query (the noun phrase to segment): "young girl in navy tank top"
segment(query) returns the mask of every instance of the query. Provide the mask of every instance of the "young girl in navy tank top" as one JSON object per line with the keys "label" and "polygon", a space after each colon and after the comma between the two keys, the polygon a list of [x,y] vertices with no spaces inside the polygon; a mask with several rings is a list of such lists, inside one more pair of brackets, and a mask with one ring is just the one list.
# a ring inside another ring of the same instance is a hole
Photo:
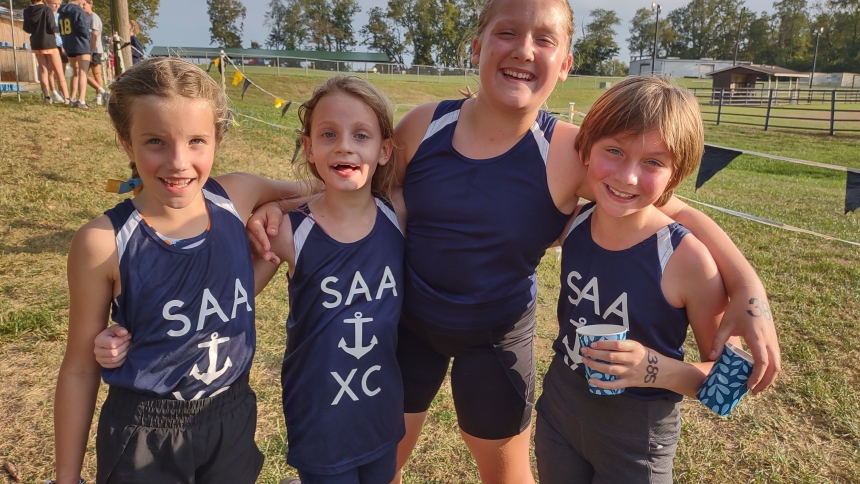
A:
{"label": "young girl in navy tank top", "polygon": [[[271,244],[275,262],[287,262],[290,311],[287,321],[287,339],[281,379],[288,440],[287,463],[298,469],[302,484],[388,484],[395,476],[397,446],[404,433],[402,381],[396,358],[397,329],[403,298],[404,212],[399,194],[390,193],[395,179],[394,164],[389,162],[394,146],[392,107],[379,89],[359,77],[337,76],[322,83],[299,109],[303,146],[301,167],[325,184],[325,190],[309,203],[288,214],[288,221]],[[262,286],[278,267],[261,259],[255,263]]]}
{"label": "young girl in navy tank top", "polygon": [[[254,206],[301,190],[291,183],[270,181],[247,173],[210,178],[214,156],[230,121],[226,98],[215,82],[195,65],[174,58],[158,58],[138,64],[116,79],[108,108],[116,134],[130,160],[133,176],[123,187],[137,194],[79,229],[72,240],[67,264],[70,299],[68,341],[57,384],[55,403],[56,483],[82,483],[81,472],[101,376],[111,388],[100,413],[96,443],[98,483],[148,482],[254,483],[264,460],[254,441],[256,422],[256,398],[247,383],[255,348],[253,267],[244,226]],[[126,360],[121,367],[101,371],[93,353],[93,340],[111,318],[136,336],[134,346],[119,348]]]}
{"label": "young girl in navy tank top", "polygon": [[[656,208],[666,203],[674,189],[697,168],[704,148],[703,129],[697,101],[691,93],[666,79],[655,77],[632,77],[619,82],[598,99],[583,122],[574,147],[587,169],[587,181],[596,202],[580,205],[562,238],[561,289],[558,302],[559,335],[554,344],[555,356],[544,381],[544,391],[537,404],[536,456],[541,483],[594,482],[671,483],[673,460],[680,431],[679,403],[683,395],[694,398],[713,364],[710,355],[713,341],[728,300],[720,274],[707,248],[691,233]],[[601,341],[580,349],[576,329],[593,324],[614,324],[628,328],[626,341]],[[619,377],[613,382],[589,381],[601,389],[626,389],[623,394],[609,396],[590,393],[582,365]],[[688,325],[693,329],[702,363],[685,363],[683,346]]]}
{"label": "young girl in navy tank top", "polygon": [[[590,197],[583,165],[571,150],[578,128],[540,111],[558,82],[564,81],[574,62],[570,50],[574,15],[567,0],[486,0],[479,15],[477,33],[471,44],[472,63],[480,67],[480,89],[473,99],[424,104],[410,111],[397,125],[397,171],[408,211],[404,310],[398,339],[398,361],[403,376],[406,435],[399,449],[398,468],[404,466],[417,442],[430,405],[451,366],[452,393],[462,437],[474,457],[483,482],[519,484],[534,482],[528,455],[535,386],[534,341],[537,266],[546,249],[557,240],[581,196]],[[766,301],[765,291],[754,271],[727,236],[710,219],[674,198],[661,209],[691,230],[712,251],[732,299],[715,345],[718,352],[730,333],[744,335],[757,361],[750,383],[758,392],[772,381],[779,368],[779,350],[772,321],[748,315],[751,298]],[[275,205],[256,212],[250,228],[265,251],[267,234],[275,234],[282,216]]]}

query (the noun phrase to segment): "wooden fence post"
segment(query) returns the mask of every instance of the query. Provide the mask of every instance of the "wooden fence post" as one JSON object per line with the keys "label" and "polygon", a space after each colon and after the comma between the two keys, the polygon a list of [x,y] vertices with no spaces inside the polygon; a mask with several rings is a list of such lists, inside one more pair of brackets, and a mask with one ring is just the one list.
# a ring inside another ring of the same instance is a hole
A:
{"label": "wooden fence post", "polygon": [[716,125],[720,126],[721,117],[721,113],[723,104],[724,94],[724,88],[720,88],[719,100],[718,105],[718,109],[716,121]]}
{"label": "wooden fence post", "polygon": [[836,96],[836,90],[834,89],[831,93],[831,107],[830,130],[830,136],[834,135],[835,118]]}
{"label": "wooden fence post", "polygon": [[764,131],[768,130],[771,111],[773,98],[773,89],[769,89],[768,102],[765,123],[764,127]]}

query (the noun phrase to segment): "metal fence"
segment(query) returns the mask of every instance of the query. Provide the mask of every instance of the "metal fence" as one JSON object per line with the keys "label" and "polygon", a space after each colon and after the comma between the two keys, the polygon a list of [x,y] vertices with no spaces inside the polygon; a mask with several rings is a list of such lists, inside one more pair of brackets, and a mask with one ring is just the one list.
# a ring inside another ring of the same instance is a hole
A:
{"label": "metal fence", "polygon": [[717,88],[703,89],[693,88],[692,90],[699,101],[704,122],[718,125],[729,124],[761,127],[766,131],[772,128],[819,132],[826,132],[832,136],[838,133],[860,133],[860,89],[771,89],[763,88],[735,89]]}
{"label": "metal fence", "polygon": [[[368,78],[385,79],[412,82],[433,82],[437,83],[450,82],[462,83],[472,77],[477,77],[478,70],[474,68],[461,68],[415,65],[407,66],[394,63],[342,61],[319,59],[308,57],[262,56],[239,55],[229,57],[243,74],[263,73],[268,74],[313,77],[330,77],[344,72]],[[167,48],[168,53],[198,64],[208,64],[218,57],[216,53]]]}

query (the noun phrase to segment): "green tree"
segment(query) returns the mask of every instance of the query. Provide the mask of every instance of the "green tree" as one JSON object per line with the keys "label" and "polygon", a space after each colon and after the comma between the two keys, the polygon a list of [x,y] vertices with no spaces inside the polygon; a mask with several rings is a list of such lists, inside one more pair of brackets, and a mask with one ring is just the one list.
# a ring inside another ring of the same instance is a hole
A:
{"label": "green tree", "polygon": [[307,30],[304,19],[301,5],[298,0],[270,0],[269,9],[266,14],[264,25],[270,28],[269,35],[265,43],[269,48],[291,50],[298,50],[303,44],[307,38]]}
{"label": "green tree", "polygon": [[262,48],[260,44],[259,43],[255,41],[251,41],[250,45],[250,49],[260,49]]}
{"label": "green tree", "polygon": [[348,51],[357,44],[353,31],[352,20],[355,14],[362,10],[355,0],[332,0],[332,33],[335,50],[340,51]]}
{"label": "green tree", "polygon": [[578,66],[576,69],[578,73],[588,75],[596,75],[600,72],[602,63],[618,54],[619,48],[614,39],[616,34],[614,27],[622,24],[614,10],[596,9],[590,12],[591,22],[586,25],[583,31],[583,36],[574,43],[574,59]]}
{"label": "green tree", "polygon": [[745,23],[745,32],[742,36],[742,41],[738,56],[739,60],[749,61],[758,64],[775,64],[776,44],[774,37],[773,19],[767,12],[763,12],[759,15],[752,14],[749,19]]}
{"label": "green tree", "polygon": [[652,51],[654,38],[655,18],[654,12],[648,8],[640,8],[635,13],[633,18],[630,22],[630,37],[626,39],[630,53],[636,53],[641,57]]}
{"label": "green tree", "polygon": [[246,16],[246,9],[240,0],[207,0],[207,5],[210,22],[210,43],[224,47],[235,48],[242,48],[242,37],[244,20]]}
{"label": "green tree", "polygon": [[675,34],[674,41],[668,46],[669,55],[695,59],[706,57],[728,59],[733,55],[740,9],[742,0],[693,0],[686,5],[670,12],[667,18],[668,22]]}
{"label": "green tree", "polygon": [[333,44],[333,26],[331,21],[332,15],[332,7],[328,0],[302,0],[302,5],[304,14],[303,17],[308,29],[308,43],[314,50],[323,51],[331,51]]}
{"label": "green tree", "polygon": [[468,62],[467,56],[470,49],[470,44],[473,37],[468,10],[469,6],[465,2],[454,0],[440,0],[439,25],[436,46],[436,62],[441,65],[452,67],[465,67]]}
{"label": "green tree", "polygon": [[[817,70],[827,69],[826,70],[846,72],[860,72],[860,0],[829,0],[823,4],[816,5],[817,13],[813,27],[824,27],[824,32],[820,38]],[[810,35],[810,42],[815,43],[814,35]],[[860,79],[857,79],[858,83],[856,85],[860,86]],[[811,57],[808,65],[811,65]]]}
{"label": "green tree", "polygon": [[388,0],[387,16],[403,29],[405,33],[404,38],[407,44],[412,46],[413,64],[424,65],[433,65],[432,53],[436,42],[439,25],[438,18],[439,9],[436,0]]}
{"label": "green tree", "polygon": [[806,68],[806,58],[810,45],[810,29],[809,18],[806,10],[807,6],[806,0],[783,0],[773,4],[775,10],[774,16],[777,23],[776,32],[777,50],[776,63],[782,66],[796,68]]}
{"label": "green tree", "polygon": [[373,7],[368,13],[368,23],[359,31],[363,38],[362,44],[367,46],[371,50],[386,53],[392,61],[396,62],[401,65],[404,65],[403,54],[405,50],[405,46],[400,29],[394,21],[389,18],[385,11],[379,7]]}
{"label": "green tree", "polygon": [[[141,27],[141,32],[136,37],[145,45],[149,44],[150,40],[148,34],[152,29],[156,27],[156,20],[158,16],[158,10],[160,6],[160,0],[128,0],[129,18],[138,22]],[[110,35],[118,29],[113,26],[110,6],[111,0],[94,0],[93,9],[100,17],[103,21],[104,25],[105,34]],[[30,2],[26,0],[27,4]]]}

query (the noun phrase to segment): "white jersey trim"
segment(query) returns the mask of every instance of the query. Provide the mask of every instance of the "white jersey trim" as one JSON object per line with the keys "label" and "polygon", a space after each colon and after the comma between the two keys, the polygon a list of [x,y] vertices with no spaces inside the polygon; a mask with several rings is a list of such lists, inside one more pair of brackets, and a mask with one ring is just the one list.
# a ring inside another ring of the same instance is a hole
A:
{"label": "white jersey trim", "polygon": [[657,232],[657,239],[658,255],[661,269],[661,273],[664,272],[669,259],[672,255],[674,251],[671,239],[671,233],[669,227],[665,226]]}
{"label": "white jersey trim", "polygon": [[544,163],[546,166],[547,160],[550,142],[547,140],[543,131],[540,127],[536,120],[530,129],[534,137],[540,151]]}
{"label": "white jersey trim", "polygon": [[572,231],[589,217],[596,207],[595,205],[577,215],[570,227],[566,236],[567,238]]}
{"label": "white jersey trim", "polygon": [[378,208],[392,223],[400,232],[402,234],[404,233],[398,222],[395,212],[379,199],[375,199],[375,202]]}
{"label": "white jersey trim", "polygon": [[115,237],[117,246],[119,262],[121,262],[123,256],[129,242],[134,232],[143,221],[142,217],[138,211],[134,210],[123,225],[117,232]]}
{"label": "white jersey trim", "polygon": [[435,120],[429,125],[422,142],[426,140],[434,135],[446,126],[457,121],[458,120],[460,109],[450,112]]}
{"label": "white jersey trim", "polygon": [[233,204],[229,199],[216,194],[204,189],[203,191],[204,197],[219,207],[231,213],[245,226],[245,222],[241,219]]}
{"label": "white jersey trim", "polygon": [[309,234],[315,223],[312,218],[306,217],[294,232],[293,237],[295,252],[295,263],[298,264],[299,257],[304,244]]}

